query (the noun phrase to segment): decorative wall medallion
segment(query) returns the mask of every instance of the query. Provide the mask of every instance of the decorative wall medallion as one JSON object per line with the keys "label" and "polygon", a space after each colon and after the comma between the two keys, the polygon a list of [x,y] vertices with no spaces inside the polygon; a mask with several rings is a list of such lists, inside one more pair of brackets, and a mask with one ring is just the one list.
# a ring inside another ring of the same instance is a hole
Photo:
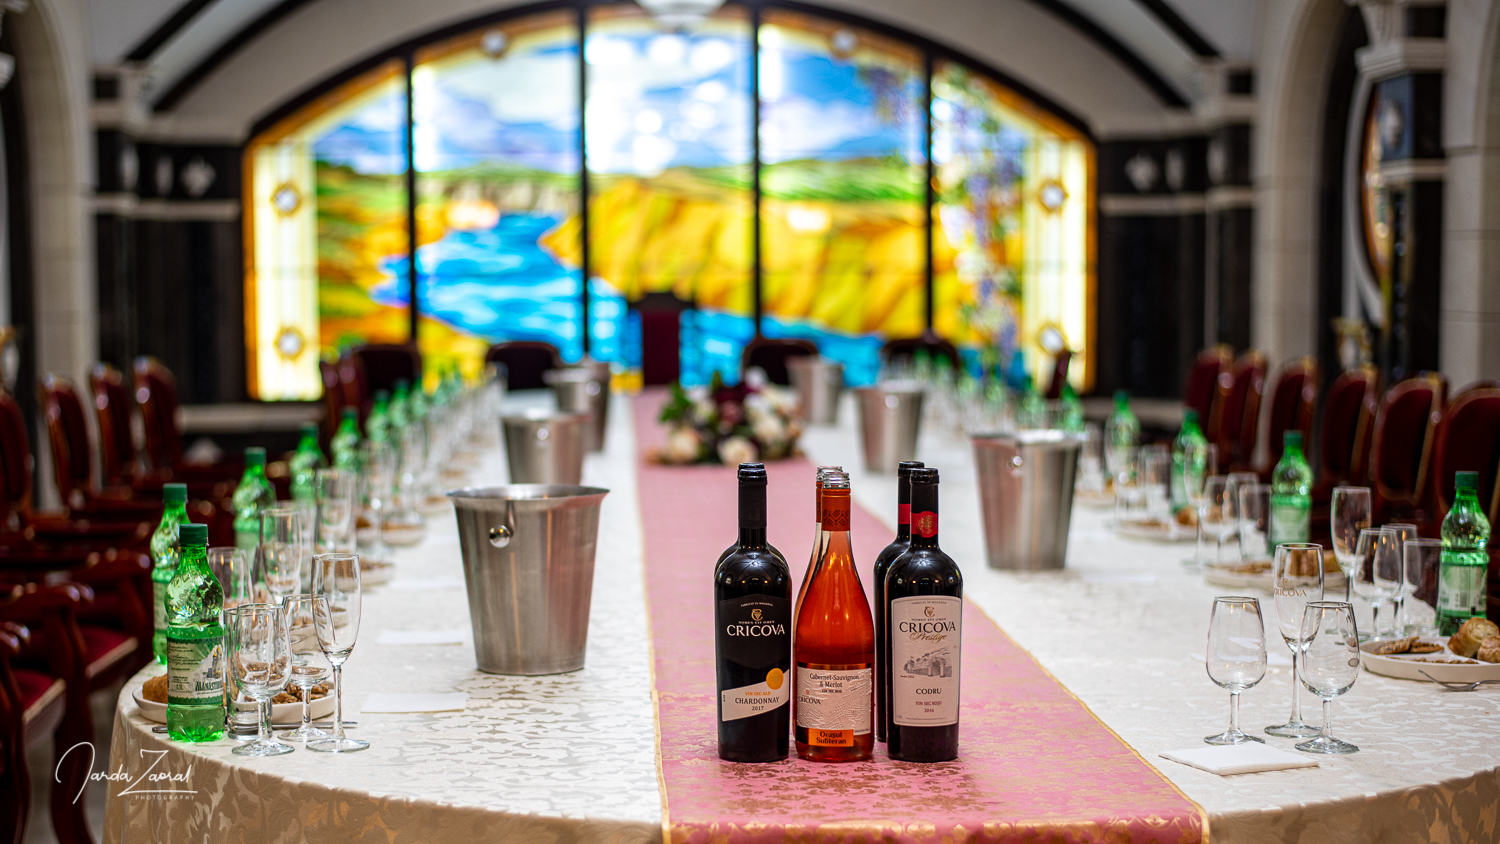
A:
{"label": "decorative wall medallion", "polygon": [[286,326],[281,329],[276,338],[275,343],[278,354],[287,361],[293,361],[302,353],[306,346],[305,338],[297,328],[290,326]]}
{"label": "decorative wall medallion", "polygon": [[840,59],[848,59],[854,54],[859,45],[858,38],[854,32],[845,28],[841,28],[833,33],[830,38],[831,51]]}
{"label": "decorative wall medallion", "polygon": [[134,191],[137,185],[139,176],[139,156],[136,148],[133,143],[127,141],[122,143],[119,153],[118,172],[122,189],[127,192]]}
{"label": "decorative wall medallion", "polygon": [[161,155],[156,159],[155,176],[155,184],[157,195],[164,197],[171,193],[174,177],[174,169],[172,160],[169,155]]}
{"label": "decorative wall medallion", "polygon": [[481,37],[479,45],[482,52],[491,59],[499,59],[504,55],[508,48],[510,41],[505,32],[499,29],[492,29],[485,32]]}
{"label": "decorative wall medallion", "polygon": [[300,206],[302,201],[300,193],[292,183],[282,183],[272,193],[270,199],[273,206],[281,217],[289,216],[296,212]]}
{"label": "decorative wall medallion", "polygon": [[1181,150],[1174,148],[1167,153],[1165,161],[1165,177],[1167,186],[1174,192],[1180,192],[1185,184],[1185,161]]}
{"label": "decorative wall medallion", "polygon": [[1160,174],[1160,170],[1154,158],[1143,151],[1138,153],[1125,164],[1124,169],[1127,177],[1138,192],[1144,193],[1149,191],[1155,186]]}
{"label": "decorative wall medallion", "polygon": [[189,196],[196,199],[202,197],[213,183],[216,177],[216,171],[200,156],[195,156],[184,169],[182,175],[182,183]]}

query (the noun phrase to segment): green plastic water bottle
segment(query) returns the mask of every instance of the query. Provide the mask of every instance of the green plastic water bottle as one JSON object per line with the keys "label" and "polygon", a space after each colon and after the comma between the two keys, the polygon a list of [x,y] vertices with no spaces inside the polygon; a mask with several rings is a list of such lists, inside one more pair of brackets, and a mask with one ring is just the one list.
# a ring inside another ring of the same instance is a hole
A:
{"label": "green plastic water bottle", "polygon": [[1486,549],[1491,528],[1477,497],[1478,479],[1477,472],[1456,472],[1455,477],[1455,500],[1441,527],[1442,548],[1440,562],[1437,603],[1437,618],[1439,633],[1450,637],[1469,617],[1484,617],[1487,609],[1487,588],[1486,579],[1489,559]]}
{"label": "green plastic water bottle", "polygon": [[402,430],[411,422],[410,405],[410,391],[409,382],[405,379],[397,379],[394,385],[394,389],[388,410],[393,442],[399,442]]}
{"label": "green plastic water bottle", "polygon": [[372,441],[388,441],[390,422],[389,412],[390,394],[384,389],[375,391],[373,401],[373,407],[365,422],[366,438]]}
{"label": "green plastic water bottle", "polygon": [[310,501],[314,499],[316,491],[314,477],[317,469],[326,467],[326,463],[318,443],[318,425],[310,422],[302,424],[300,442],[290,462],[291,492],[294,501]]}
{"label": "green plastic water bottle", "polygon": [[[1206,448],[1207,440],[1200,427],[1196,410],[1189,409],[1184,411],[1183,423],[1179,435],[1174,441],[1172,451],[1172,466],[1170,480],[1170,492],[1171,508],[1174,513],[1189,504],[1185,474],[1187,470],[1187,453],[1189,448],[1195,444]],[[1204,467],[1196,467],[1197,471],[1204,471]]]}
{"label": "green plastic water bottle", "polygon": [[153,654],[159,664],[167,664],[167,638],[166,589],[176,571],[178,560],[179,526],[189,522],[186,506],[187,493],[186,486],[180,483],[166,483],[162,490],[164,509],[162,519],[150,539],[150,549],[153,565],[151,576],[153,587],[152,595],[154,626],[152,645]]}
{"label": "green plastic water bottle", "polygon": [[1085,418],[1083,405],[1080,399],[1070,384],[1065,382],[1063,386],[1060,407],[1060,413],[1059,426],[1063,431],[1071,433],[1083,433],[1085,429]]}
{"label": "green plastic water bottle", "polygon": [[225,720],[224,683],[224,632],[220,621],[223,599],[222,586],[207,564],[207,525],[183,524],[179,532],[179,564],[167,591],[168,628],[167,639],[169,685],[168,690],[167,723],[169,737],[179,741],[202,742],[215,740],[223,734]]}
{"label": "green plastic water bottle", "polygon": [[1310,532],[1312,471],[1303,454],[1303,434],[1299,431],[1287,431],[1284,435],[1284,453],[1272,472],[1271,508],[1269,532],[1269,543],[1272,548],[1279,544],[1308,542]]}
{"label": "green plastic water bottle", "polygon": [[236,546],[252,557],[259,543],[261,511],[275,505],[276,501],[274,490],[265,474],[266,453],[263,447],[248,447],[245,452],[245,471],[232,497]]}
{"label": "green plastic water bottle", "polygon": [[360,439],[357,410],[351,406],[342,409],[342,418],[339,428],[331,440],[330,447],[333,468],[348,470],[355,470],[357,466],[357,456]]}

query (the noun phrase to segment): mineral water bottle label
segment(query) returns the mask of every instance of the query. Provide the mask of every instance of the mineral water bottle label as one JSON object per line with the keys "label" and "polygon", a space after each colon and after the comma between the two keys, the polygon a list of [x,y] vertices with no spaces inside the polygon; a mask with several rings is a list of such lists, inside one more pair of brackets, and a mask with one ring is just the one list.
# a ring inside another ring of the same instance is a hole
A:
{"label": "mineral water bottle label", "polygon": [[199,639],[184,639],[168,636],[167,647],[169,672],[168,701],[170,705],[205,705],[222,701],[224,690],[224,661],[222,637],[210,637]]}
{"label": "mineral water bottle label", "polygon": [[165,602],[168,583],[163,582],[153,582],[153,606],[154,630],[159,633],[164,633],[168,627]]}
{"label": "mineral water bottle label", "polygon": [[1270,545],[1273,549],[1277,544],[1307,542],[1310,534],[1310,500],[1300,496],[1274,496],[1271,503],[1270,536]]}
{"label": "mineral water bottle label", "polygon": [[960,652],[962,599],[950,596],[916,596],[896,599],[890,602],[891,638],[892,715],[895,724],[902,726],[926,727],[951,725],[958,722],[960,674]]}
{"label": "mineral water bottle label", "polygon": [[1451,564],[1445,559],[1440,570],[1437,609],[1440,614],[1454,616],[1481,616],[1485,614],[1487,595],[1486,583],[1487,565]]}
{"label": "mineral water bottle label", "polygon": [[800,663],[797,668],[797,695],[796,724],[807,731],[809,745],[853,747],[854,737],[870,734],[872,724],[872,701],[873,669],[869,666],[848,670],[814,668]]}

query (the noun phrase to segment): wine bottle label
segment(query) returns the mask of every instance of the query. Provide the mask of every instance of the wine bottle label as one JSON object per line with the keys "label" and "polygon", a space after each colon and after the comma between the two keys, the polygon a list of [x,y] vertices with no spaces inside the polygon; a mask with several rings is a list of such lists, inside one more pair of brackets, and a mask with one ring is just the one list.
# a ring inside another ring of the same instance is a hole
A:
{"label": "wine bottle label", "polygon": [[168,691],[168,703],[175,705],[202,705],[222,699],[224,692],[224,665],[222,636],[197,639],[178,638],[168,635],[167,652],[169,670]]}
{"label": "wine bottle label", "polygon": [[910,524],[911,518],[911,509],[910,504],[898,504],[898,525],[906,525]]}
{"label": "wine bottle label", "polygon": [[791,602],[786,599],[764,595],[749,595],[720,601],[717,610],[718,636],[718,658],[729,663],[730,676],[743,679],[760,678],[759,682],[721,690],[720,720],[729,721],[757,715],[789,703],[791,691],[786,672],[790,665],[791,631]]}
{"label": "wine bottle label", "polygon": [[807,731],[808,744],[819,746],[853,746],[855,737],[871,733],[873,672],[870,666],[848,670],[812,668],[800,663],[797,668],[797,694],[796,725]]}
{"label": "wine bottle label", "polygon": [[938,513],[930,511],[926,511],[913,514],[911,518],[912,532],[917,535],[927,539],[937,535],[938,529]]}
{"label": "wine bottle label", "polygon": [[720,720],[725,721],[736,720],[772,711],[787,704],[790,699],[790,684],[784,672],[779,668],[771,668],[763,682],[722,691],[721,697]]}
{"label": "wine bottle label", "polygon": [[959,702],[962,598],[949,596],[916,596],[896,599],[890,602],[892,715],[894,723],[901,726],[932,727],[957,723]]}

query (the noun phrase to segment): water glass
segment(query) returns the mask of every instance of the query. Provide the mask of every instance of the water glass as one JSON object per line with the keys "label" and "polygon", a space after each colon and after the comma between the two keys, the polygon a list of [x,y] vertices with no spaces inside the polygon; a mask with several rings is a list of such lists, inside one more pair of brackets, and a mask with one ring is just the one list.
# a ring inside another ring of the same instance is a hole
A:
{"label": "water glass", "polygon": [[380,441],[368,440],[362,444],[362,462],[361,493],[365,506],[366,514],[372,525],[371,538],[363,549],[363,555],[376,560],[388,560],[392,556],[381,535],[382,528],[392,509],[395,479],[395,454],[390,444]]}
{"label": "water glass", "polygon": [[304,560],[303,515],[298,509],[285,507],[265,510],[261,517],[260,543],[257,549],[257,566],[260,576],[274,600],[279,603],[282,597],[297,592],[301,584],[301,574]]}
{"label": "water glass", "polygon": [[1271,550],[1269,546],[1270,504],[1270,484],[1256,482],[1238,487],[1237,492],[1239,503],[1239,534],[1240,556],[1242,561],[1254,561],[1271,559]]}
{"label": "water glass", "polygon": [[335,705],[333,720],[333,734],[328,738],[307,742],[308,749],[323,752],[354,752],[369,748],[370,743],[345,736],[342,713],[341,679],[342,667],[351,654],[357,638],[361,611],[360,558],[357,554],[330,553],[314,556],[312,610],[315,633],[320,649],[330,664],[333,674]]}
{"label": "water glass", "polygon": [[1185,497],[1195,513],[1197,523],[1195,533],[1195,551],[1193,559],[1187,562],[1195,566],[1201,566],[1204,561],[1202,550],[1204,534],[1202,523],[1202,516],[1207,505],[1206,496],[1206,483],[1208,478],[1215,475],[1217,463],[1217,447],[1209,444],[1194,442],[1186,447],[1184,455],[1183,480]]}
{"label": "water glass", "polygon": [[1138,466],[1138,449],[1132,446],[1109,445],[1107,459],[1113,473],[1115,501],[1115,525],[1122,525],[1132,520],[1132,508],[1137,505],[1140,497]]}
{"label": "water glass", "polygon": [[1206,737],[1205,742],[1214,745],[1236,744],[1264,741],[1239,729],[1239,694],[1258,684],[1264,676],[1267,662],[1264,626],[1258,600],[1252,597],[1230,596],[1216,598],[1211,616],[1206,657],[1206,670],[1212,681],[1231,692],[1230,727],[1222,733]]}
{"label": "water glass", "polygon": [[290,657],[286,640],[282,634],[282,610],[276,604],[244,604],[224,612],[225,639],[230,671],[236,683],[256,704],[260,714],[256,741],[234,747],[232,754],[259,757],[280,755],[293,752],[294,748],[275,739],[270,730],[271,699],[285,687],[289,677]]}
{"label": "water glass", "polygon": [[1141,457],[1140,483],[1145,492],[1146,500],[1146,519],[1159,521],[1163,524],[1170,526],[1172,522],[1172,515],[1170,511],[1170,478],[1172,463],[1171,451],[1166,445],[1156,444],[1143,449]]}
{"label": "water glass", "polygon": [[1216,564],[1223,565],[1222,548],[1224,541],[1237,531],[1239,516],[1238,504],[1231,476],[1214,475],[1205,480],[1202,502],[1199,508],[1199,520],[1200,532],[1213,538],[1216,543]]}
{"label": "water glass", "polygon": [[353,550],[350,540],[353,532],[356,477],[351,471],[338,469],[319,469],[315,475],[315,498],[316,514],[315,547],[317,553],[346,552]]}
{"label": "water glass", "polygon": [[1371,493],[1368,487],[1339,486],[1333,490],[1330,507],[1330,523],[1333,547],[1337,561],[1346,578],[1345,602],[1351,602],[1357,544],[1361,530],[1371,527]]}
{"label": "water glass", "polygon": [[223,594],[223,609],[228,609],[244,604],[261,602],[256,595],[253,574],[249,559],[244,550],[239,548],[222,546],[210,548],[207,555],[210,569],[219,580]]}
{"label": "water glass", "polygon": [[1296,749],[1312,753],[1343,754],[1358,752],[1358,746],[1333,738],[1331,728],[1331,706],[1333,699],[1347,692],[1357,679],[1360,666],[1359,638],[1352,605],[1346,602],[1320,602],[1308,603],[1305,609],[1301,630],[1304,652],[1299,677],[1303,685],[1323,700],[1323,724],[1318,737],[1295,745]]}
{"label": "water glass", "polygon": [[1085,426],[1084,437],[1079,464],[1077,486],[1079,491],[1102,495],[1105,487],[1105,478],[1103,464],[1103,449],[1102,436],[1099,424],[1090,422]]}
{"label": "water glass", "polygon": [[1404,592],[1416,600],[1406,605],[1408,609],[1407,618],[1420,615],[1420,620],[1407,626],[1403,633],[1407,635],[1418,635],[1426,637],[1435,637],[1439,635],[1436,616],[1436,607],[1441,554],[1443,546],[1441,539],[1425,538],[1408,539],[1404,545]]}
{"label": "water glass", "polygon": [[1303,721],[1300,703],[1300,688],[1297,682],[1298,668],[1303,650],[1302,627],[1304,612],[1308,604],[1324,600],[1324,574],[1322,546],[1310,543],[1290,543],[1277,546],[1272,563],[1273,592],[1279,628],[1285,642],[1292,652],[1293,664],[1293,697],[1291,714],[1287,723],[1266,727],[1265,732],[1274,736],[1298,738],[1316,735],[1319,730]]}
{"label": "water glass", "polygon": [[279,738],[306,742],[331,737],[330,733],[312,726],[310,715],[310,689],[329,677],[331,668],[326,658],[322,655],[314,627],[313,596],[305,593],[289,596],[283,600],[282,629],[292,661],[290,668],[289,682],[301,691],[302,703],[302,718],[300,727],[277,734]]}
{"label": "water glass", "polygon": [[[1419,535],[1416,525],[1408,523],[1388,523],[1383,527],[1396,533],[1396,549],[1401,561],[1397,564],[1404,567],[1404,550],[1406,541],[1417,539]],[[1402,581],[1394,598],[1394,628],[1396,636],[1404,636],[1407,625],[1405,618],[1405,598],[1412,593],[1406,586],[1403,576],[1397,578]]]}
{"label": "water glass", "polygon": [[1397,532],[1385,528],[1375,529],[1366,528],[1360,531],[1356,546],[1354,579],[1353,589],[1360,597],[1370,603],[1372,612],[1372,635],[1377,638],[1381,637],[1383,631],[1380,622],[1380,608],[1397,595],[1403,583],[1403,553],[1397,542]]}

